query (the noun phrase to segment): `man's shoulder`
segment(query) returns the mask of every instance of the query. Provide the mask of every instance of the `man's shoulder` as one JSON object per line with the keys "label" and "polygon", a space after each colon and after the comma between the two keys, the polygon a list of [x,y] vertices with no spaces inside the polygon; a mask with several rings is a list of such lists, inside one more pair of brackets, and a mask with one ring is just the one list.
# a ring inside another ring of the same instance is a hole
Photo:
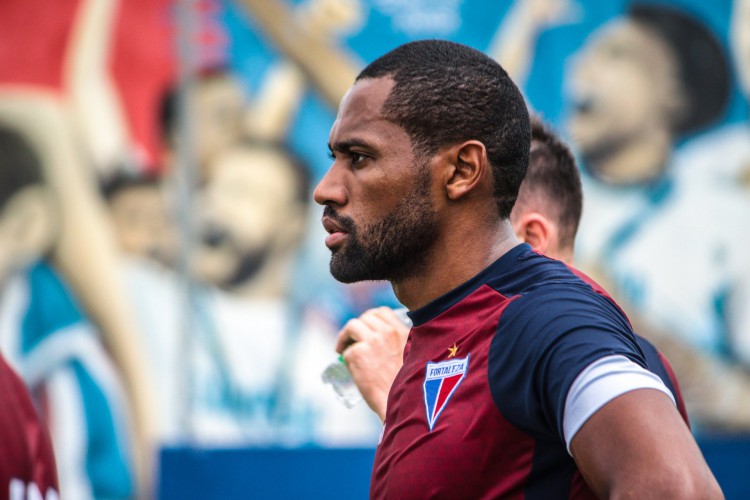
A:
{"label": "man's shoulder", "polygon": [[553,259],[533,250],[528,244],[524,243],[512,249],[491,265],[484,272],[484,283],[506,296],[510,297],[548,283],[561,283],[578,281],[577,277],[573,274],[566,264],[558,260]]}

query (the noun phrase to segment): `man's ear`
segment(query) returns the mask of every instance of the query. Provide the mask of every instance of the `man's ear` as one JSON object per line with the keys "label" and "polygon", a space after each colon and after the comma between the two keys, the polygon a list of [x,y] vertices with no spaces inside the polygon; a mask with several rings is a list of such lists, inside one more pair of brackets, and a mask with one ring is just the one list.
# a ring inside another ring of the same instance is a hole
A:
{"label": "man's ear", "polygon": [[[484,144],[474,139],[451,147],[447,153],[451,168],[446,186],[448,199],[456,200],[468,194],[483,184],[491,173]],[[490,177],[490,190],[491,188],[491,174]]]}
{"label": "man's ear", "polygon": [[550,249],[553,229],[552,225],[548,219],[537,212],[528,212],[521,217],[513,224],[514,230],[519,238],[530,245],[533,250],[546,255]]}

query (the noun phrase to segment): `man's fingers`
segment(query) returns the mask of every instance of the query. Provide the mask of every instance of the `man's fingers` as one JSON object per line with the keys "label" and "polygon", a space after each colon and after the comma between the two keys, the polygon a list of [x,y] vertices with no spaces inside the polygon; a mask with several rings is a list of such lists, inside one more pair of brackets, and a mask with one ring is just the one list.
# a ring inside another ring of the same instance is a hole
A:
{"label": "man's fingers", "polygon": [[396,333],[402,344],[408,334],[409,329],[392,309],[385,307],[379,307],[364,312],[360,317],[349,320],[339,332],[336,345],[336,352],[341,353],[348,347],[357,342],[366,342],[372,340],[390,342],[393,337],[393,333]]}
{"label": "man's fingers", "polygon": [[366,351],[366,345],[363,343],[353,343],[348,345],[341,352],[344,362],[348,365],[351,371],[353,363]]}
{"label": "man's fingers", "polygon": [[349,320],[339,332],[338,334],[336,346],[336,352],[340,353],[353,343],[364,340],[371,334],[371,330],[369,326],[359,318],[355,318],[350,320]]}
{"label": "man's fingers", "polygon": [[371,329],[373,333],[382,335],[390,332],[393,328],[392,323],[380,313],[379,309],[370,309],[361,315],[360,319]]}

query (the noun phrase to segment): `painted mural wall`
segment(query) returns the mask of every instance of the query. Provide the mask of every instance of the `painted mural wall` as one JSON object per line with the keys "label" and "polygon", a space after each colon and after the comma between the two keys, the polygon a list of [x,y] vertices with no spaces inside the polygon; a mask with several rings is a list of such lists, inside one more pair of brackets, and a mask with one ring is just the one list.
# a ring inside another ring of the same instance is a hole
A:
{"label": "painted mural wall", "polygon": [[198,0],[178,4],[167,0],[5,0],[0,11],[0,349],[28,383],[54,434],[64,496],[125,498],[148,482],[155,447],[186,442],[203,446],[375,446],[381,424],[362,404],[349,411],[319,379],[324,366],[335,360],[334,338],[341,325],[373,305],[399,306],[387,283],[341,285],[330,278],[319,207],[312,202],[311,190],[330,164],[326,143],[339,101],[363,65],[401,43],[422,38],[444,38],[468,44],[497,58],[523,90],[530,108],[566,137],[577,155],[584,183],[585,206],[576,246],[578,267],[595,277],[618,299],[639,332],[654,341],[672,363],[681,382],[695,431],[750,432],[750,0],[607,0]]}

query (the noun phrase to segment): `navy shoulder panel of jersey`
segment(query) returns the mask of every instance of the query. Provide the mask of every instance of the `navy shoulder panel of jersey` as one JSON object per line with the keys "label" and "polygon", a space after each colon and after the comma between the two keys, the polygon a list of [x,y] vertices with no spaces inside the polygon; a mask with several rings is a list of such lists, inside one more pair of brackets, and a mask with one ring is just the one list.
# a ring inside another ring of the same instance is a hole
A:
{"label": "navy shoulder panel of jersey", "polygon": [[500,318],[490,349],[488,372],[491,393],[496,406],[513,425],[538,438],[563,440],[563,415],[566,397],[573,382],[583,369],[597,359],[611,355],[623,355],[646,368],[646,361],[628,321],[620,309],[608,298],[598,293],[561,263],[529,251],[518,256],[518,264],[512,272],[488,284],[504,295],[512,299]]}
{"label": "navy shoulder panel of jersey", "polygon": [[533,251],[527,243],[521,243],[507,252],[486,268],[470,279],[421,308],[407,313],[414,325],[418,326],[429,321],[475,292],[480,287],[486,284],[498,290],[502,287],[502,293],[507,296],[514,295],[525,289],[532,286],[539,274],[545,275],[548,281],[554,280],[569,281],[575,277],[564,264],[540,255]]}
{"label": "navy shoulder panel of jersey", "polygon": [[676,398],[678,394],[674,385],[674,382],[668,371],[660,354],[656,347],[646,339],[636,334],[636,339],[640,347],[644,354],[648,370],[660,377],[660,378]]}

